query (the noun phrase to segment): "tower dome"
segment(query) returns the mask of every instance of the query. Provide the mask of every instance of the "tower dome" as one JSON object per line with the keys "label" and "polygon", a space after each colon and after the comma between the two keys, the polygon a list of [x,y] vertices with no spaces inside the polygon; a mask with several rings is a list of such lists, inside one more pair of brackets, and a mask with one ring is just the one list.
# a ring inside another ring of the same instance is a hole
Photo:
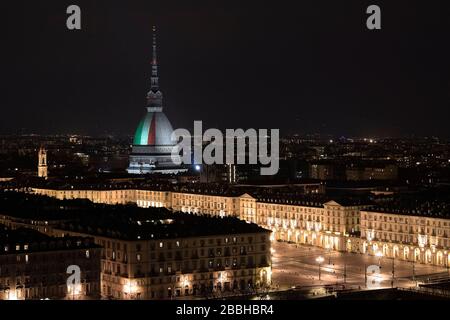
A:
{"label": "tower dome", "polygon": [[173,130],[172,126],[165,114],[161,111],[162,112],[148,112],[140,122],[137,128],[134,136],[133,145],[138,146],[169,146],[177,143],[171,139],[171,137]]}

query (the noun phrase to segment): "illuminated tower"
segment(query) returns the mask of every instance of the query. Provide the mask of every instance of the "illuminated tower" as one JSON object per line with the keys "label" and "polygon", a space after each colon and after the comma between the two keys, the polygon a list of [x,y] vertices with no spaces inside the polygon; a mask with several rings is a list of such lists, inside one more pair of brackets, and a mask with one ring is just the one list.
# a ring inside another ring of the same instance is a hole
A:
{"label": "illuminated tower", "polygon": [[47,150],[43,147],[42,146],[39,150],[38,155],[38,177],[40,177],[46,179],[48,178],[47,157]]}
{"label": "illuminated tower", "polygon": [[163,95],[160,89],[159,84],[157,53],[156,28],[153,26],[152,52],[150,86],[150,90],[147,94],[146,113],[136,129],[129,161],[128,173],[134,174],[159,173],[179,173],[187,170],[180,167],[174,159],[176,156],[172,157],[172,151],[177,147],[177,143],[172,137],[173,129],[171,124],[163,111]]}

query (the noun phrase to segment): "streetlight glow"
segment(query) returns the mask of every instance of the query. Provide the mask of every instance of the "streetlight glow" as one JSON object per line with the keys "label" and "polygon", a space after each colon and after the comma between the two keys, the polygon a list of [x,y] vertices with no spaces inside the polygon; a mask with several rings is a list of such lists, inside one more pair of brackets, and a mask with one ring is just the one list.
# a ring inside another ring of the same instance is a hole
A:
{"label": "streetlight glow", "polygon": [[381,266],[381,258],[383,257],[383,253],[381,251],[377,251],[375,255],[376,256],[379,258],[378,264],[380,268]]}
{"label": "streetlight glow", "polygon": [[318,263],[319,271],[319,282],[321,279],[321,264],[323,263],[324,259],[322,256],[320,256],[316,258],[316,262]]}

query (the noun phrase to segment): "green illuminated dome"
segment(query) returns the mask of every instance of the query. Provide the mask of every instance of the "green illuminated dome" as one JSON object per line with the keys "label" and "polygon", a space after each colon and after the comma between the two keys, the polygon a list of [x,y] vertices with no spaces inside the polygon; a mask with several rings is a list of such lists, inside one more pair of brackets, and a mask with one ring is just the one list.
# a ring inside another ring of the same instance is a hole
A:
{"label": "green illuminated dome", "polygon": [[159,111],[148,111],[144,118],[140,122],[135,133],[133,144],[134,145],[167,146],[177,144],[171,138],[173,130],[172,126],[170,122],[164,113]]}

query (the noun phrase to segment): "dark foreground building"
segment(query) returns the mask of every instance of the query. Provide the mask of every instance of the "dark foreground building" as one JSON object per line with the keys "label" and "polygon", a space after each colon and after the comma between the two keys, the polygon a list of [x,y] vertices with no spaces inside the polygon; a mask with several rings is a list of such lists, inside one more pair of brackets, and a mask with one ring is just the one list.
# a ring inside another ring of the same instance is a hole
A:
{"label": "dark foreground building", "polygon": [[[34,230],[23,228],[12,230],[0,224],[0,300],[47,299],[83,299],[98,298],[100,294],[100,247],[94,243],[92,238],[71,237],[63,238],[50,237]],[[75,285],[73,281],[69,286],[66,282],[72,273],[67,273],[68,267],[72,265],[78,266],[81,272],[80,277],[80,282]]]}

